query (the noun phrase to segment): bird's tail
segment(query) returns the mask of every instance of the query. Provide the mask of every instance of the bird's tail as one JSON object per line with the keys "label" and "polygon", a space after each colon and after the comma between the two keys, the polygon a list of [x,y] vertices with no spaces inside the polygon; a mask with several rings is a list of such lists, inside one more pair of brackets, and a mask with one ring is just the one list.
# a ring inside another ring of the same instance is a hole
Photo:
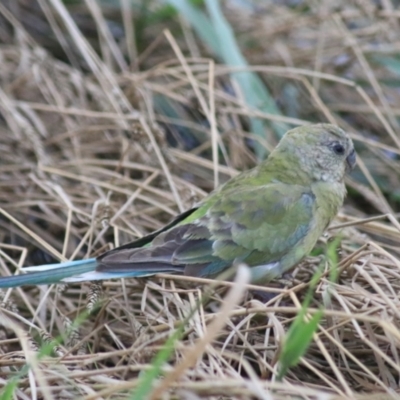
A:
{"label": "bird's tail", "polygon": [[[6,288],[17,287],[27,285],[38,285],[51,284],[61,282],[72,282],[86,280],[96,280],[94,279],[89,279],[81,278],[88,273],[92,273],[96,270],[97,263],[95,258],[85,260],[71,261],[63,263],[52,264],[37,266],[23,268],[22,270],[29,273],[10,276],[0,278],[0,288]],[[102,279],[101,277],[96,279]]]}
{"label": "bird's tail", "polygon": [[72,261],[61,263],[27,267],[22,268],[22,272],[28,272],[23,274],[4,277],[0,277],[0,288],[9,288],[30,285],[41,285],[52,284],[62,282],[71,283],[78,282],[124,278],[131,277],[143,277],[155,275],[159,272],[165,272],[164,270],[160,271],[158,269],[144,270],[127,269],[123,271],[107,272],[96,271],[98,264],[95,258]]}

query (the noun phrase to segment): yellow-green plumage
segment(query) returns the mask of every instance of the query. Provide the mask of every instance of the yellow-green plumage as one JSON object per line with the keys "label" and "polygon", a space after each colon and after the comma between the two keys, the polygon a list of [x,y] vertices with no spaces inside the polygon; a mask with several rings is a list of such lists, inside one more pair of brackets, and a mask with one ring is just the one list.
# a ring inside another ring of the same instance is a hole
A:
{"label": "yellow-green plumage", "polygon": [[250,265],[254,282],[267,282],[289,270],[311,251],[317,240],[335,216],[342,205],[345,196],[344,175],[355,165],[355,155],[352,141],[343,130],[331,124],[319,124],[296,128],[287,133],[268,159],[255,168],[238,175],[205,198],[197,207],[184,213],[160,231],[106,253],[96,259],[88,260],[87,266],[83,261],[51,266],[52,276],[46,275],[46,266],[41,267],[44,271],[20,279],[14,278],[0,278],[0,287],[53,282],[61,280],[70,281],[102,279],[135,276],[146,276],[161,272],[170,272],[205,277],[214,277],[238,260]]}

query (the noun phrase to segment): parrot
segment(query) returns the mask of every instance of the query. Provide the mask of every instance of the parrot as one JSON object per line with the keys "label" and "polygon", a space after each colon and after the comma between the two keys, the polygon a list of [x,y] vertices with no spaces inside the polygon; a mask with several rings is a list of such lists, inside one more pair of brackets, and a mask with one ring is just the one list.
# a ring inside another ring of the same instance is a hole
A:
{"label": "parrot", "polygon": [[249,266],[252,284],[265,284],[280,277],[292,269],[311,252],[317,241],[336,215],[343,204],[346,193],[344,178],[356,165],[356,155],[353,143],[348,133],[335,125],[321,123],[300,126],[286,132],[270,155],[254,168],[240,173],[212,192],[195,206],[179,215],[164,227],[139,239],[108,251],[95,258],[22,268],[25,273],[0,277],[0,288],[50,284],[62,282],[69,283],[111,279],[148,277],[160,273],[182,274],[195,277],[215,278],[236,263],[244,263]]}

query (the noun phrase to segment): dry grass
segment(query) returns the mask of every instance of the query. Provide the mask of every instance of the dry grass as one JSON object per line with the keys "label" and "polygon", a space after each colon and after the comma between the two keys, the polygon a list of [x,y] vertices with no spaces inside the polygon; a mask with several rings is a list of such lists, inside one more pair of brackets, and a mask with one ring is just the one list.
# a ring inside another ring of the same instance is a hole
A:
{"label": "dry grass", "polygon": [[[1,3],[0,58],[0,139],[1,153],[0,176],[0,269],[3,276],[24,265],[61,260],[93,256],[161,227],[168,220],[203,197],[212,188],[257,161],[247,145],[251,139],[270,150],[278,140],[268,128],[263,141],[246,131],[246,117],[252,116],[293,126],[311,121],[329,121],[341,125],[351,133],[359,151],[359,168],[348,183],[352,195],[322,242],[340,230],[344,236],[340,253],[340,279],[330,287],[326,274],[320,279],[310,313],[324,305],[324,316],[307,354],[282,382],[276,382],[277,359],[284,334],[299,309],[309,281],[321,261],[320,257],[309,257],[294,271],[292,280],[270,290],[278,294],[265,305],[250,295],[240,302],[240,289],[235,285],[227,308],[225,284],[220,283],[209,301],[202,305],[188,322],[168,364],[164,365],[163,398],[195,398],[276,399],[294,397],[322,399],[359,398],[395,398],[400,391],[400,266],[398,205],[400,139],[398,121],[400,98],[398,87],[381,83],[397,77],[371,61],[371,53],[396,54],[399,47],[398,20],[387,1],[381,10],[368,1],[332,6],[329,0],[304,13],[281,5],[260,6],[261,12],[244,14],[229,6],[227,14],[239,36],[257,44],[245,55],[268,84],[288,117],[268,115],[247,107],[229,76],[233,69],[199,57],[199,45],[186,25],[186,40],[178,40],[168,31],[156,37],[157,26],[148,33],[152,41],[130,70],[100,13],[93,25],[101,35],[101,58],[95,53],[58,0],[39,0],[61,28],[53,42],[62,44],[83,69],[58,61],[22,28],[26,14],[20,20]],[[128,397],[166,339],[203,296],[210,281],[183,277],[162,276],[147,280],[106,281],[103,285],[15,289],[3,293],[0,339],[0,387],[28,361],[32,371],[22,377],[14,396],[21,399],[34,398],[56,399],[80,396],[87,399]],[[57,357],[34,358],[32,337],[46,341],[71,328],[71,321],[85,309],[88,290],[92,301],[103,298],[102,307],[73,330],[65,344],[56,349]],[[163,115],[155,104],[157,94],[163,94],[175,108],[176,117]],[[195,137],[197,143],[189,151],[186,143]],[[134,31],[129,21],[125,21],[125,31]]]}

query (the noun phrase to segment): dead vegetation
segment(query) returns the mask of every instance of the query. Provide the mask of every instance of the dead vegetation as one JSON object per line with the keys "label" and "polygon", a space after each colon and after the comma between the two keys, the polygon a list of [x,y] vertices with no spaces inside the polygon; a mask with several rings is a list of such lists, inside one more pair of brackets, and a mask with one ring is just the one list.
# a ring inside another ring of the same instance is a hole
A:
{"label": "dead vegetation", "polygon": [[[329,284],[327,270],[316,287],[310,315],[323,305],[324,315],[308,352],[281,382],[276,382],[277,359],[285,332],[299,309],[310,279],[322,260],[319,256],[309,257],[294,272],[291,280],[274,284],[277,295],[265,304],[248,294],[240,301],[241,288],[235,285],[236,297],[227,308],[225,284],[220,284],[189,319],[169,361],[161,367],[167,378],[154,381],[154,386],[163,385],[163,398],[261,399],[300,398],[330,399],[351,398],[398,398],[400,374],[400,288],[399,161],[400,67],[396,64],[399,45],[398,14],[391,2],[299,2],[298,7],[276,2],[242,10],[233,2],[226,2],[226,14],[252,67],[247,69],[259,72],[282,111],[282,115],[271,115],[248,106],[231,74],[239,69],[215,63],[187,24],[175,17],[173,27],[181,24],[184,36],[164,31],[169,25],[159,21],[145,31],[139,56],[129,39],[117,38],[95,2],[68,11],[59,0],[41,0],[34,6],[24,1],[0,3],[0,150],[0,269],[3,276],[22,266],[92,256],[158,228],[240,170],[256,164],[255,147],[273,148],[279,139],[270,122],[289,127],[304,123],[327,121],[341,125],[351,133],[358,149],[359,168],[348,181],[349,195],[345,206],[322,242],[342,231],[338,283]],[[146,280],[106,281],[103,285],[13,289],[1,294],[0,387],[14,376],[20,376],[15,398],[128,398],[167,339],[208,291],[209,280],[162,276]],[[66,331],[68,337],[48,356],[36,359],[34,350]],[[263,139],[249,132],[248,117],[257,117],[267,123]],[[100,307],[77,326],[71,322],[85,310],[88,296],[91,305],[100,303]],[[83,35],[74,23],[84,15],[94,32]],[[121,31],[134,32],[131,19],[124,22],[113,16]],[[38,23],[32,28],[27,22],[30,11]],[[59,60],[60,48],[68,62]],[[210,326],[219,328],[210,336]],[[29,362],[29,371],[22,369]]]}

